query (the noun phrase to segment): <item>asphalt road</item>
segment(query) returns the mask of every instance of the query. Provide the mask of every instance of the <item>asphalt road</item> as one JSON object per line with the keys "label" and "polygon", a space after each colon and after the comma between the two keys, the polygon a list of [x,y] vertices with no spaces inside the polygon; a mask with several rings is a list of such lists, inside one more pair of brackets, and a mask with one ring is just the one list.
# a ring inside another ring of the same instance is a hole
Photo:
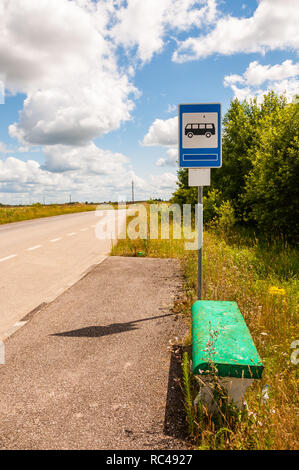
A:
{"label": "asphalt road", "polygon": [[[73,284],[93,265],[100,263],[111,250],[111,239],[100,240],[96,236],[96,226],[100,220],[93,211],[58,216],[8,224],[0,226],[0,340],[4,333],[18,328],[23,317],[42,303],[51,301]],[[107,233],[113,229],[115,211],[106,211]],[[122,222],[124,219],[124,211],[120,211]]]}
{"label": "asphalt road", "polygon": [[187,331],[187,323],[184,317],[174,314],[172,307],[182,291],[182,274],[179,261],[174,259],[109,257],[96,266],[78,282],[39,312],[35,313],[25,325],[5,341],[5,363],[0,366],[0,449],[185,449],[190,447],[185,440],[186,422],[182,394],[177,378],[181,376],[181,362],[180,345]]}

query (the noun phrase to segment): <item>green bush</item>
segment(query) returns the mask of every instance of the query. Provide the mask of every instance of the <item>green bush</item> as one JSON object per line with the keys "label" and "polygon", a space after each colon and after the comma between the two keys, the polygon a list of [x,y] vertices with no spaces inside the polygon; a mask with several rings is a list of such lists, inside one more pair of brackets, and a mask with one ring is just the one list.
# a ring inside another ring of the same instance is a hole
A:
{"label": "green bush", "polygon": [[294,240],[298,237],[299,229],[299,140],[298,132],[299,126],[299,105],[292,104],[277,112],[275,122],[271,118],[271,114],[263,119],[259,135],[259,146],[252,161],[252,168],[246,176],[245,191],[242,198],[248,209],[248,215],[257,225],[260,230],[273,233],[283,234],[289,239]]}
{"label": "green bush", "polygon": [[227,233],[231,231],[231,230],[235,224],[236,221],[234,209],[230,201],[224,201],[217,210],[217,228],[218,228],[222,231]]}
{"label": "green bush", "polygon": [[198,199],[197,192],[197,187],[188,187],[188,169],[182,168],[178,170],[178,180],[177,185],[178,187],[173,196],[171,200],[172,203],[176,203],[181,205],[186,204],[196,204]]}
{"label": "green bush", "polygon": [[203,199],[204,215],[204,222],[206,223],[210,223],[214,221],[218,218],[219,214],[219,210],[222,203],[222,196],[221,192],[217,189],[211,189],[208,193]]}

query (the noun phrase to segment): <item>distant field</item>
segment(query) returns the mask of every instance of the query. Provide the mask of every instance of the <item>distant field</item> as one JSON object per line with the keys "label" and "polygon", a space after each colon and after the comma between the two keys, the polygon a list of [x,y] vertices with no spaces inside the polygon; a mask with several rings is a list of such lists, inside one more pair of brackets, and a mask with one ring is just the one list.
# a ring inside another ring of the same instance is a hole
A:
{"label": "distant field", "polygon": [[4,224],[21,221],[38,218],[81,212],[90,211],[96,210],[98,204],[85,204],[75,203],[73,204],[58,204],[48,205],[36,204],[29,206],[0,206],[0,224]]}
{"label": "distant field", "polygon": [[[12,206],[0,205],[0,225],[15,222],[33,219],[37,218],[48,217],[66,214],[89,211],[93,211],[100,207],[104,209],[118,209],[118,202],[111,202],[109,203],[87,204],[82,203],[60,204],[43,205],[39,203],[28,206]],[[128,207],[133,203],[127,202],[125,207]],[[147,204],[142,201],[135,201],[135,203],[143,202],[146,206]]]}

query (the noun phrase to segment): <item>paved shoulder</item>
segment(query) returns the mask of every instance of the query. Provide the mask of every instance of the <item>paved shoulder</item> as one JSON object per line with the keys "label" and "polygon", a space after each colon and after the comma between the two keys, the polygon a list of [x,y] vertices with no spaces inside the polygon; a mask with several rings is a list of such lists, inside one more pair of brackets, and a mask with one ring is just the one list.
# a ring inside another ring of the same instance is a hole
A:
{"label": "paved shoulder", "polygon": [[[170,399],[173,395],[170,389],[175,386],[170,368],[169,340],[177,336],[183,337],[186,329],[185,321],[172,314],[171,306],[181,286],[181,272],[177,260],[166,259],[132,258],[111,257],[95,268],[85,277],[30,320],[24,327],[5,342],[6,364],[0,367],[0,448],[45,449],[153,449],[185,448],[186,444],[169,431],[182,427],[182,417]],[[167,423],[173,419],[178,423]]]}

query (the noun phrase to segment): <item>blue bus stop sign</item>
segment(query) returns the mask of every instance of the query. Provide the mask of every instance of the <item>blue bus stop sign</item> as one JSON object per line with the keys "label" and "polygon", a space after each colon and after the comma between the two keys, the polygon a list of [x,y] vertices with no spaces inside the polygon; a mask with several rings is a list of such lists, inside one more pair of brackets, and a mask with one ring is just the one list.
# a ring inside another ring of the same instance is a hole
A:
{"label": "blue bus stop sign", "polygon": [[221,104],[217,103],[210,104],[207,103],[203,104],[179,104],[179,144],[180,166],[188,168],[217,168],[221,167]]}

